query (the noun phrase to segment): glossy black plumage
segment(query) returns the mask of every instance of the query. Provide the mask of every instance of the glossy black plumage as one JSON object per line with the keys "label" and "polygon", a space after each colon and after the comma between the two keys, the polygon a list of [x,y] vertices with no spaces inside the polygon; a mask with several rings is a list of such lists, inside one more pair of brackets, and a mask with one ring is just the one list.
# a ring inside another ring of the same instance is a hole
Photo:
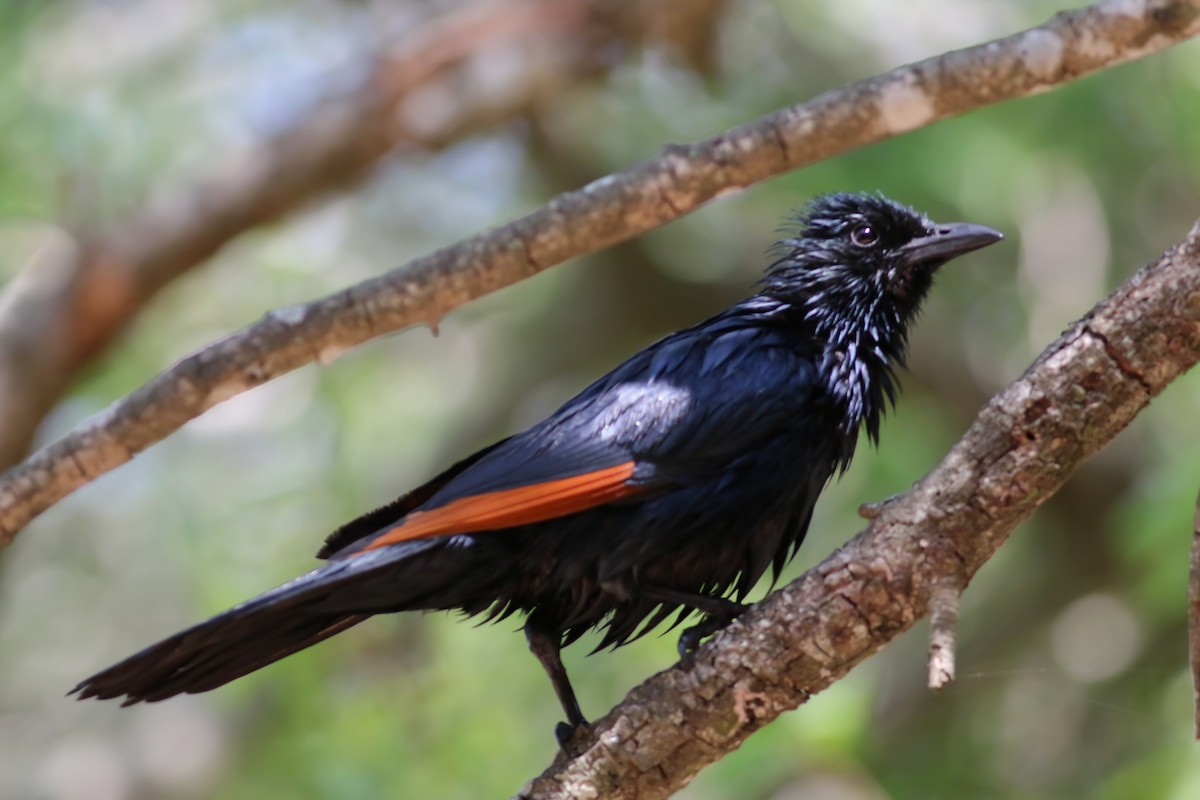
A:
{"label": "glossy black plumage", "polygon": [[896,389],[895,367],[903,363],[907,330],[937,270],[948,259],[999,240],[1000,234],[978,225],[936,225],[918,213],[880,197],[842,194],[816,199],[797,217],[794,233],[778,243],[757,293],[695,327],[673,334],[643,350],[577,395],[544,421],[470,457],[394,503],[352,522],[330,536],[320,554],[328,564],[160,643],[79,684],[79,696],[154,701],[183,692],[207,691],[382,612],[447,608],[499,618],[524,613],[530,645],[550,675],[572,727],[583,722],[557,651],[592,627],[603,627],[601,646],[618,646],[681,611],[700,610],[707,618],[681,641],[689,647],[736,615],[740,601],[770,566],[776,574],[801,544],[820,490],[853,456],[860,427],[877,440],[881,415]]}

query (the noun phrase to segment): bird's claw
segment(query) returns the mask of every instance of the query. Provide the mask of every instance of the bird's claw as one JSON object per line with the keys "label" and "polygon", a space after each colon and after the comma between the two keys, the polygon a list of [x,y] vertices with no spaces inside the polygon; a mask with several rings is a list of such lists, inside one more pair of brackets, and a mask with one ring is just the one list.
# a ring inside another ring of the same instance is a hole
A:
{"label": "bird's claw", "polygon": [[573,745],[581,731],[585,731],[590,730],[590,724],[583,720],[583,722],[572,724],[568,722],[560,722],[556,724],[554,732],[556,740],[561,750],[569,755],[575,755]]}
{"label": "bird's claw", "polygon": [[696,653],[704,639],[720,631],[730,624],[749,607],[743,604],[738,604],[725,613],[706,615],[700,623],[686,629],[681,633],[677,645],[677,649],[681,662],[685,669],[689,669],[693,666]]}
{"label": "bird's claw", "polygon": [[690,669],[694,665],[695,654],[706,634],[699,630],[703,625],[697,625],[684,630],[680,636],[677,645],[677,650],[681,662],[686,669]]}

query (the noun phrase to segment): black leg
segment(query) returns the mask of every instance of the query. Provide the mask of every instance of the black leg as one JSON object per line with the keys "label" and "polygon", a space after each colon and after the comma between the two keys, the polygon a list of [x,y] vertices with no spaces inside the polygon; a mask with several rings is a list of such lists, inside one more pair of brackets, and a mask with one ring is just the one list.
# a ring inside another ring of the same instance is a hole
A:
{"label": "black leg", "polygon": [[643,585],[640,592],[647,598],[664,602],[675,603],[704,613],[705,617],[700,623],[686,629],[681,633],[677,646],[681,660],[690,665],[695,651],[704,639],[723,629],[747,609],[748,605],[729,600],[725,598],[681,592],[661,587]]}
{"label": "black leg", "polygon": [[588,724],[579,706],[560,656],[561,644],[560,634],[539,626],[536,614],[527,620],[524,628],[530,649],[545,670],[567,717],[567,722],[559,722],[555,729],[555,736],[563,750],[577,731]]}

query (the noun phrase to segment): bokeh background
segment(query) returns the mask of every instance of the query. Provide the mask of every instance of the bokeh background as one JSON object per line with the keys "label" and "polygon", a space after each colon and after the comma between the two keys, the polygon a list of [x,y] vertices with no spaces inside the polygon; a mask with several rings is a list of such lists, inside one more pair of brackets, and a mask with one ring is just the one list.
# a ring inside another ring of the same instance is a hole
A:
{"label": "bokeh background", "polygon": [[[989,223],[1010,238],[945,270],[913,339],[911,370],[877,453],[865,447],[847,476],[825,495],[792,577],[861,528],[856,505],[902,491],[940,459],[989,396],[1013,379],[1058,332],[1184,233],[1200,212],[1200,46],[1194,42],[1037,97],[979,111],[757,186],[621,247],[566,265],[451,314],[434,337],[425,327],[382,339],[233,399],[41,516],[0,560],[0,798],[506,798],[550,761],[559,706],[512,621],[478,629],[444,614],[375,620],[215,693],[130,709],[63,698],[75,681],[147,644],[307,569],[323,535],[346,519],[389,500],[460,456],[537,419],[634,349],[747,293],[784,213],[816,192],[877,189],[938,217]],[[1188,547],[1200,469],[1200,375],[1180,380],[1037,514],[980,574],[964,600],[957,684],[939,696],[925,689],[924,625],[698,777],[682,798],[877,800],[884,798],[1194,798],[1200,795],[1200,752],[1193,740],[1184,630]],[[189,352],[277,308],[332,292],[539,205],[558,192],[856,78],[1043,22],[1059,5],[1005,0],[721,0],[662,2],[567,49],[595,48],[585,69],[566,70],[533,46],[482,48],[452,86],[400,109],[415,127],[468,118],[448,132],[398,147],[325,197],[231,241],[217,256],[169,284],[83,373],[36,433],[45,444]],[[252,170],[255,146],[291,126],[320,125],[333,110],[321,99],[355,91],[374,54],[470,4],[363,0],[7,0],[0,16],[0,280],[46,267],[48,253],[108,233],[213,174]],[[643,678],[674,663],[674,635],[589,658],[587,641],[568,650],[567,662],[587,712],[599,716]],[[484,114],[476,107],[544,76],[553,88]]]}

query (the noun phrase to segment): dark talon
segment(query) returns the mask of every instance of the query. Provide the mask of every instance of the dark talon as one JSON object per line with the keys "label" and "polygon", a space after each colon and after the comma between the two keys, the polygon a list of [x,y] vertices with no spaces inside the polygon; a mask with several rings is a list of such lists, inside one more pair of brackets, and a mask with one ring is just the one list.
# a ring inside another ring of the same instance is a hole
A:
{"label": "dark talon", "polygon": [[686,669],[691,667],[695,650],[699,647],[703,639],[724,628],[748,609],[749,605],[720,597],[690,593],[653,585],[644,585],[639,589],[645,597],[668,604],[677,604],[705,614],[704,619],[698,624],[683,631],[677,645],[677,650]]}
{"label": "dark talon", "polygon": [[689,669],[693,666],[695,653],[705,636],[698,629],[702,626],[698,625],[686,629],[681,633],[677,645],[677,651],[681,661],[686,668]]}
{"label": "dark talon", "polygon": [[576,757],[585,749],[591,728],[590,724],[586,720],[573,724],[568,722],[559,722],[555,727],[555,737],[562,752],[569,757]]}
{"label": "dark talon", "polygon": [[746,605],[725,600],[730,606],[721,613],[709,614],[697,625],[687,628],[682,632],[678,641],[677,648],[681,661],[686,668],[690,669],[694,661],[694,655],[704,639],[718,632],[726,627],[750,607]]}
{"label": "dark talon", "polygon": [[580,726],[570,724],[566,722],[558,722],[555,727],[555,737],[561,749],[568,752],[568,746]]}

